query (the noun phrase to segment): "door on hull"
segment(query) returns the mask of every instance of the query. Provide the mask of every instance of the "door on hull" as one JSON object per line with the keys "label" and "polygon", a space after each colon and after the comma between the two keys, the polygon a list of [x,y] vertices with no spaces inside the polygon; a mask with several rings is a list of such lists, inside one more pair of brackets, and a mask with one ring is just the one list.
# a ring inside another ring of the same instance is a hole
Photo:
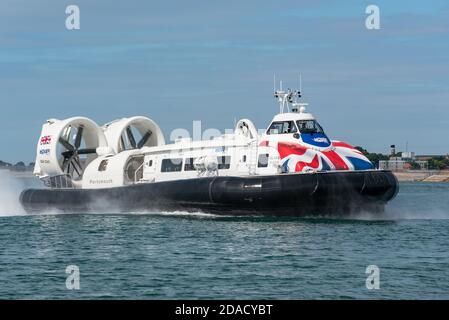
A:
{"label": "door on hull", "polygon": [[143,179],[147,181],[154,181],[157,172],[156,167],[157,169],[157,157],[146,157],[145,160],[143,176]]}

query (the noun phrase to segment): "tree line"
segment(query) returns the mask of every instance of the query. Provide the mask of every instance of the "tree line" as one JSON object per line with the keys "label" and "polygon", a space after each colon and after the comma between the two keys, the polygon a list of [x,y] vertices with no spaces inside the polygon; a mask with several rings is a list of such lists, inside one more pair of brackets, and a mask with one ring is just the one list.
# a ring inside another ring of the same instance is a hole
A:
{"label": "tree line", "polygon": [[35,164],[36,163],[32,162],[27,165],[22,161],[17,162],[16,164],[13,164],[0,160],[0,169],[7,169],[13,171],[29,171],[33,170]]}
{"label": "tree line", "polygon": [[[444,156],[435,156],[428,160],[427,159],[428,165],[428,170],[442,170],[449,169],[449,158]],[[355,148],[363,153],[375,166],[377,169],[379,166],[379,161],[384,160],[389,160],[391,157],[380,153],[371,153],[362,147],[356,146]],[[411,169],[419,170],[420,168],[419,164],[412,160],[410,160],[409,163],[411,165]],[[403,152],[398,152],[392,156],[395,157],[401,157]]]}

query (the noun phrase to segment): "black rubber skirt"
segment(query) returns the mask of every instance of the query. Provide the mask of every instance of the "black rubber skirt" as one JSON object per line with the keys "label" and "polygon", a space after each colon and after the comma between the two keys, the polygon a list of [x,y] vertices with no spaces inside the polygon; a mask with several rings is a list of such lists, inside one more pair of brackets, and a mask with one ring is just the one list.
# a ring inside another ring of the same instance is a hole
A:
{"label": "black rubber skirt", "polygon": [[145,212],[176,211],[199,212],[230,215],[246,215],[250,214],[307,216],[314,215],[343,215],[359,211],[382,212],[386,203],[395,197],[399,189],[396,177],[390,171],[374,170],[362,171],[328,172],[304,174],[287,174],[267,176],[228,177],[222,176],[140,184],[114,188],[96,189],[29,189],[22,192],[20,201],[25,210],[30,213],[57,211],[74,213],[95,212]]}

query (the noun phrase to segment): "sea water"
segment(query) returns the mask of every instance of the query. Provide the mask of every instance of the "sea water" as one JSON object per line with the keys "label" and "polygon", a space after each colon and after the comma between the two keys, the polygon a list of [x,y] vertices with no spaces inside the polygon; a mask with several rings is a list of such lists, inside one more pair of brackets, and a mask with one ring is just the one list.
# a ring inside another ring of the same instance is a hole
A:
{"label": "sea water", "polygon": [[[346,219],[318,218],[231,217],[179,212],[155,212],[126,214],[80,214],[72,215],[51,213],[35,215],[25,215],[17,201],[20,190],[31,183],[22,179],[13,178],[2,173],[0,180],[0,299],[107,299],[114,298],[137,299],[407,299],[449,299],[449,184],[429,183],[401,183],[399,195],[388,206],[384,215],[379,217],[364,213]],[[378,290],[367,284],[371,275],[366,273],[367,267],[373,265],[378,268]],[[68,266],[76,266],[79,290],[67,284],[68,278],[75,275],[65,273]]]}

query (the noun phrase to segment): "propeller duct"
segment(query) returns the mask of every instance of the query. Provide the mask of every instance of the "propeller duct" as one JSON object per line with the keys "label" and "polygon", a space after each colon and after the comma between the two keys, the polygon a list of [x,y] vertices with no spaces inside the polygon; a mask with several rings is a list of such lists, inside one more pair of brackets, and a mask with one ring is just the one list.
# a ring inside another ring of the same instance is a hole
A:
{"label": "propeller duct", "polygon": [[149,147],[163,145],[165,144],[165,140],[159,126],[152,120],[147,117],[136,117],[119,119],[107,124],[102,127],[107,140],[110,147],[117,153],[128,150],[140,149],[146,146]]}
{"label": "propeller duct", "polygon": [[98,157],[97,153],[97,149],[101,147],[107,147],[107,140],[101,128],[94,122],[88,118],[80,117],[75,117],[64,120],[49,120],[43,125],[41,135],[38,142],[35,174],[41,177],[64,175],[69,176],[74,183],[81,180],[85,169],[89,163]]}

